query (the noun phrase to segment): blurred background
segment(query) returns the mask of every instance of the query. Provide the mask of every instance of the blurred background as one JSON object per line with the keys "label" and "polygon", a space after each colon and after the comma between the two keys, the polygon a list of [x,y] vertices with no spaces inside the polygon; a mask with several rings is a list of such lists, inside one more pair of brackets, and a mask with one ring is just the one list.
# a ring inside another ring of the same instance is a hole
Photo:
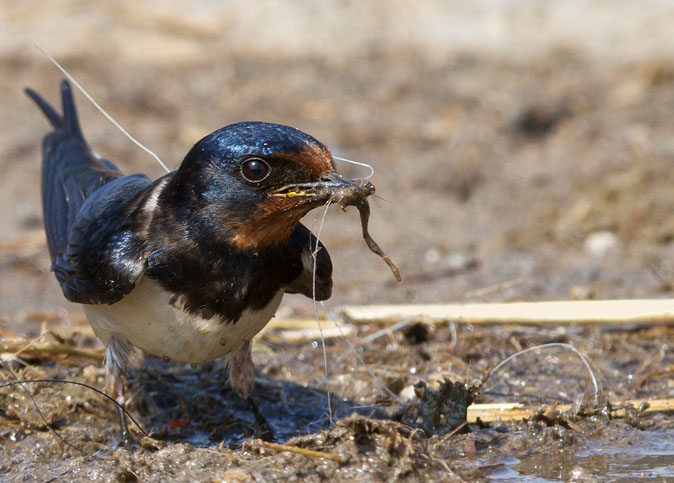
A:
{"label": "blurred background", "polygon": [[[327,143],[337,155],[372,164],[377,172],[372,180],[383,200],[372,200],[371,234],[403,271],[404,283],[396,283],[384,263],[366,249],[356,211],[331,208],[322,237],[333,257],[335,288],[329,308],[346,303],[489,301],[658,296],[671,295],[674,258],[674,71],[673,2],[653,0],[646,7],[628,0],[542,2],[535,0],[406,1],[351,1],[165,2],[121,1],[104,3],[78,0],[12,2],[0,1],[0,88],[4,95],[0,118],[0,314],[76,308],[64,301],[50,268],[42,230],[40,198],[40,143],[49,125],[21,91],[29,85],[56,103],[61,74],[33,45],[38,45],[57,58],[124,127],[175,169],[194,142],[215,129],[240,120],[262,120],[292,125]],[[78,94],[78,105],[85,135],[95,150],[128,173],[144,172],[155,178],[163,171]],[[308,300],[288,296],[286,310],[302,314],[313,310]],[[350,178],[367,173],[347,164],[338,168]],[[304,220],[316,231],[319,209]]]}

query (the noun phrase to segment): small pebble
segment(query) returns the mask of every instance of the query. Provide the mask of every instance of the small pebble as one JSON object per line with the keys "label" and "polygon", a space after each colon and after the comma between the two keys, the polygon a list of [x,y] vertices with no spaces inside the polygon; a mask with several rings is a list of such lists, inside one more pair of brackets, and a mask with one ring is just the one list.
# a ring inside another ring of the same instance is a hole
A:
{"label": "small pebble", "polygon": [[450,269],[457,270],[462,270],[466,268],[469,264],[469,258],[461,253],[457,252],[449,255],[447,259],[447,263]]}
{"label": "small pebble", "polygon": [[428,264],[432,265],[437,263],[440,261],[441,255],[440,251],[436,248],[432,248],[428,250],[427,250],[424,255],[424,261]]}
{"label": "small pebble", "polygon": [[402,389],[398,395],[402,402],[409,402],[413,401],[416,397],[415,389],[413,385],[408,385]]}
{"label": "small pebble", "polygon": [[620,242],[617,236],[613,233],[609,231],[598,231],[589,234],[585,240],[584,245],[585,251],[591,255],[598,257],[602,257],[617,250],[620,246]]}

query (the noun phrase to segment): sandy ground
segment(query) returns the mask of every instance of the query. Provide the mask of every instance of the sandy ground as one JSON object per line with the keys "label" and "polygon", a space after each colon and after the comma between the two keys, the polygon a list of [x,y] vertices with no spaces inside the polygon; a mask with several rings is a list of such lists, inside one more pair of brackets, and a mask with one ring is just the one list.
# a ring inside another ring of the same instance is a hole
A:
{"label": "sandy ground", "polygon": [[[335,264],[335,291],[329,309],[343,304],[568,299],[671,296],[674,279],[674,142],[671,135],[674,119],[673,4],[665,1],[650,2],[648,10],[626,1],[540,1],[422,2],[413,8],[405,2],[350,2],[315,4],[307,2],[199,2],[194,5],[165,1],[161,10],[148,3],[123,1],[105,6],[71,0],[56,2],[0,2],[0,87],[4,93],[0,128],[0,331],[37,336],[42,318],[31,313],[63,310],[63,325],[74,324],[80,309],[65,302],[51,273],[42,234],[39,183],[40,140],[48,126],[20,90],[29,85],[55,101],[60,74],[32,45],[39,45],[58,58],[113,116],[173,168],[196,140],[219,127],[239,120],[263,120],[293,125],[324,141],[339,156],[371,163],[377,172],[372,180],[383,200],[373,202],[371,233],[401,268],[405,281],[397,285],[381,260],[368,252],[362,240],[356,211],[331,209],[322,236]],[[615,396],[638,397],[627,378],[636,375],[639,360],[669,375],[644,394],[649,397],[673,397],[671,331],[640,332],[633,342],[579,329],[573,341],[605,362]],[[127,140],[81,97],[77,98],[85,133],[92,147],[126,171],[161,175],[161,168]],[[300,386],[319,387],[320,374],[296,370],[297,356],[314,349],[293,347],[285,352],[260,353],[258,357],[268,380],[287,379]],[[98,460],[71,460],[68,465],[105,473],[115,459],[109,455]],[[310,315],[311,301],[294,296],[286,298],[284,314]],[[612,344],[640,344],[633,361],[621,362]],[[472,359],[474,338],[461,329],[463,348],[442,349]],[[484,369],[517,349],[513,346],[491,353],[475,366]],[[431,454],[454,454],[421,450],[424,441],[414,444],[413,469]],[[6,470],[14,478],[29,457],[19,451]],[[487,347],[498,347],[498,333],[484,332]],[[363,170],[340,164],[347,176],[362,176]],[[310,214],[304,222],[316,229],[320,212]],[[467,460],[467,474],[488,463]],[[96,440],[103,442],[113,434],[110,423]],[[347,432],[385,433],[350,425]],[[346,387],[340,395],[354,401],[357,393]],[[521,474],[537,474],[535,468],[518,468]],[[466,379],[469,365],[453,374]],[[335,370],[350,373],[343,359]],[[413,367],[413,359],[401,359],[399,365]],[[553,335],[535,339],[538,343],[556,339]],[[563,465],[567,477],[575,461]],[[436,365],[447,367],[447,354]]]}

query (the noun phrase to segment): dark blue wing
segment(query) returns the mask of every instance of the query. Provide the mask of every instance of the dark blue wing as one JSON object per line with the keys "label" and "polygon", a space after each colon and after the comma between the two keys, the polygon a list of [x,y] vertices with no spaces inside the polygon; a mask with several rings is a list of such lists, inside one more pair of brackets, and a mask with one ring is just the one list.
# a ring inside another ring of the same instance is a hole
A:
{"label": "dark blue wing", "polygon": [[[292,250],[296,251],[302,261],[303,269],[299,276],[290,284],[286,288],[286,293],[299,293],[309,297],[313,297],[313,268],[314,260],[312,255],[315,250],[317,240],[310,230],[300,223],[293,232],[289,243]],[[330,257],[326,249],[323,244],[319,242],[316,257],[316,273],[315,294],[317,300],[326,300],[331,296],[332,286],[332,265]]]}
{"label": "dark blue wing", "polygon": [[150,214],[143,216],[141,200],[152,185],[149,178],[144,175],[137,174],[117,178],[102,186],[87,198],[72,225],[62,263],[54,268],[65,297],[74,302],[95,304],[116,302],[131,291],[145,270],[147,254],[146,247],[147,226]]}
{"label": "dark blue wing", "polygon": [[[114,245],[114,240],[104,240],[104,236],[111,236],[110,230],[101,229],[116,224],[121,224],[125,215],[122,209],[151,184],[150,180],[141,174],[125,178],[112,163],[95,155],[85,141],[80,128],[71,88],[67,81],[62,81],[61,88],[63,115],[59,113],[32,89],[26,89],[26,93],[35,101],[55,129],[43,139],[42,183],[43,215],[52,267],[65,295],[69,300],[82,303],[111,303],[121,298],[120,293],[128,288],[129,280],[115,280],[115,270],[102,270],[102,266],[97,267],[98,273],[91,272],[92,264],[84,265],[94,254],[84,255],[83,250],[104,251],[106,246]],[[108,280],[109,292],[105,293],[96,280],[101,273],[114,277]],[[92,240],[97,240],[100,246],[93,245]],[[115,189],[107,187],[111,182]]]}

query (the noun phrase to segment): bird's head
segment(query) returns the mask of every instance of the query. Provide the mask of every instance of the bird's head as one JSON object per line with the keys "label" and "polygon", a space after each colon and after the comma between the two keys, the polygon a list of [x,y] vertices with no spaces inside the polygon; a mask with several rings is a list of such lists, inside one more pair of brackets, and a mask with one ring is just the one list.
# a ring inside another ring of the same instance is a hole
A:
{"label": "bird's head", "polygon": [[287,241],[300,219],[309,211],[349,192],[362,188],[336,174],[330,150],[318,140],[292,127],[262,122],[245,122],[227,126],[208,135],[196,143],[162,193],[162,197],[173,204],[173,209],[179,212],[201,231],[229,242],[241,249],[276,245]]}

